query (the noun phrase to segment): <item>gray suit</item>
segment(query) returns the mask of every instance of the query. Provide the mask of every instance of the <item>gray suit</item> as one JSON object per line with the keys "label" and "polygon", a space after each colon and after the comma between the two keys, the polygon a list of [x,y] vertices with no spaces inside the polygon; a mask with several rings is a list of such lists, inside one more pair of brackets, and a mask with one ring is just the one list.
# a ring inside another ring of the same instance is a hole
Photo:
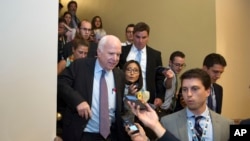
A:
{"label": "gray suit", "polygon": [[[187,123],[187,119],[186,108],[182,109],[182,110],[172,114],[162,117],[161,122],[164,128],[165,128],[181,141],[187,141],[188,139]],[[220,115],[216,113],[211,110],[209,110],[212,122],[213,128],[213,141],[228,141],[230,136],[229,127],[230,129],[230,124],[233,124],[233,121],[225,118]]]}

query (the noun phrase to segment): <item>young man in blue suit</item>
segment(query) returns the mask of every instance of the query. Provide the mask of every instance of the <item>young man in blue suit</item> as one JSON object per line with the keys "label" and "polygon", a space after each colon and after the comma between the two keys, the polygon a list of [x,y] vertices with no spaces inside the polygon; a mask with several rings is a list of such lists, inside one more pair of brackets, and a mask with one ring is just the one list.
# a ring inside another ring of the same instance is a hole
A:
{"label": "young man in blue suit", "polygon": [[[179,140],[182,141],[205,140],[224,141],[228,141],[230,137],[230,124],[233,124],[233,121],[223,117],[220,115],[209,109],[206,102],[207,98],[210,94],[210,90],[211,82],[210,76],[204,70],[200,69],[192,69],[183,73],[181,77],[181,87],[184,100],[186,102],[187,106],[183,109],[175,113],[162,117],[160,123],[157,115],[155,111],[146,103],[147,110],[140,110],[138,105],[137,108],[134,103],[129,103],[130,108],[131,108],[133,113],[144,123],[144,125],[152,129],[157,135],[160,141],[175,141]],[[133,141],[143,140],[146,141],[147,138],[142,128],[137,124],[140,130],[140,132],[136,134],[132,134],[126,127],[128,133]],[[195,122],[195,118],[201,117],[200,122]],[[198,129],[201,132],[198,135]],[[195,128],[199,125],[199,129]]]}
{"label": "young man in blue suit", "polygon": [[203,70],[205,70],[209,75],[211,79],[212,84],[211,85],[211,89],[210,94],[207,100],[208,107],[217,113],[221,114],[222,105],[223,95],[223,87],[215,82],[221,77],[221,76],[227,64],[225,59],[222,55],[215,53],[210,53],[212,54],[208,54],[204,59],[203,64]]}
{"label": "young man in blue suit", "polygon": [[[211,87],[210,94],[207,100],[207,104],[209,108],[216,112],[216,113],[221,114],[222,109],[223,93],[223,87],[220,85],[215,82],[221,77],[221,76],[227,64],[225,58],[221,55],[216,53],[212,53],[210,54],[209,54],[204,58],[203,65],[202,69],[208,73],[210,77],[211,81]],[[185,107],[185,103],[182,98],[182,100],[178,99],[177,102],[177,104],[178,110],[183,108],[184,105]]]}

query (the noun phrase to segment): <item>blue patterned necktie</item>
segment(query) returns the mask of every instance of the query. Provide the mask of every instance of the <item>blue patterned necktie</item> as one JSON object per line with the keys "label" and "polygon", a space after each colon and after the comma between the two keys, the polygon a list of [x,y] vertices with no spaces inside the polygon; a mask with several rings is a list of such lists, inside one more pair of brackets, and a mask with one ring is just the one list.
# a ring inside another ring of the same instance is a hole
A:
{"label": "blue patterned necktie", "polygon": [[110,133],[110,123],[109,116],[108,99],[108,94],[107,85],[104,75],[105,77],[105,70],[102,70],[102,74],[100,80],[100,116],[99,114],[100,120],[100,134],[106,139]]}
{"label": "blue patterned necktie", "polygon": [[195,131],[196,134],[196,138],[197,136],[198,141],[201,141],[201,139],[203,131],[200,125],[200,122],[203,117],[204,116],[198,116],[193,118],[195,118],[195,123],[194,128],[196,132]]}

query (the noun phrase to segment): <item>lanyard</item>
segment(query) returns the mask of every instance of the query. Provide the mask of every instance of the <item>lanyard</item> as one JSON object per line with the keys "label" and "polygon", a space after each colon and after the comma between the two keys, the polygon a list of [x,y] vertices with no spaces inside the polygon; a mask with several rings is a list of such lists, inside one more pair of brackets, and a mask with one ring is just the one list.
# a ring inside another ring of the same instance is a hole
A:
{"label": "lanyard", "polygon": [[[203,132],[201,137],[201,141],[205,141],[205,137],[207,133],[209,120],[209,113],[206,118],[206,120],[205,125],[202,129]],[[193,125],[190,119],[189,121],[188,119],[189,127],[192,133],[192,137],[193,141],[198,141],[198,139],[195,132],[197,131],[195,130]]]}

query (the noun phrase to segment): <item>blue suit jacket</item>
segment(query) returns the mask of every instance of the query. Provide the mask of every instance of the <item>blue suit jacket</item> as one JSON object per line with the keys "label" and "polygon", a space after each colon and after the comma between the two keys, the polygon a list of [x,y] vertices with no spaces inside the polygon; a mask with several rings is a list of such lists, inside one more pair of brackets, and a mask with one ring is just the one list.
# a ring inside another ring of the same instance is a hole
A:
{"label": "blue suit jacket", "polygon": [[216,109],[216,111],[214,111],[220,114],[221,114],[222,105],[223,95],[223,87],[216,83],[213,84],[215,93],[216,101],[216,106],[217,104]]}
{"label": "blue suit jacket", "polygon": [[[215,95],[216,103],[216,107],[215,112],[221,114],[222,105],[223,95],[223,90],[222,86],[218,85],[220,84],[215,83],[211,84],[213,85]],[[212,106],[210,101],[208,101],[208,106],[211,110],[212,108]],[[207,98],[209,99],[211,95]]]}

